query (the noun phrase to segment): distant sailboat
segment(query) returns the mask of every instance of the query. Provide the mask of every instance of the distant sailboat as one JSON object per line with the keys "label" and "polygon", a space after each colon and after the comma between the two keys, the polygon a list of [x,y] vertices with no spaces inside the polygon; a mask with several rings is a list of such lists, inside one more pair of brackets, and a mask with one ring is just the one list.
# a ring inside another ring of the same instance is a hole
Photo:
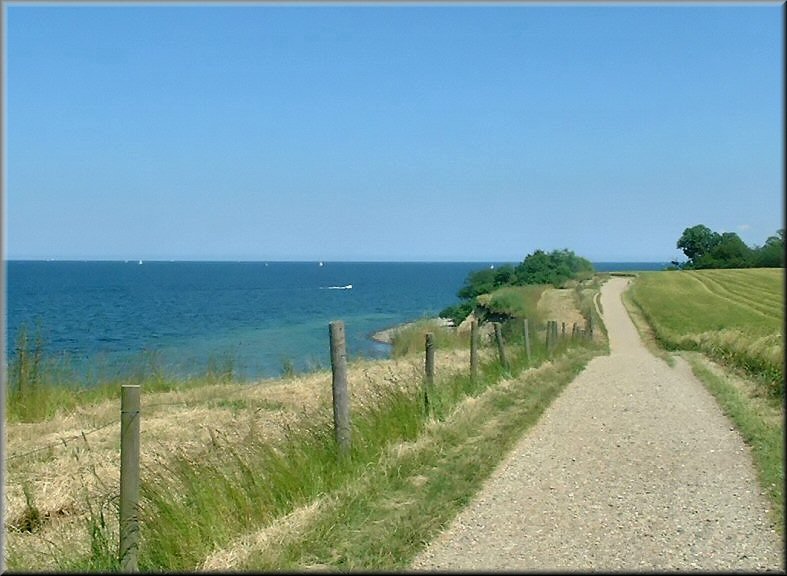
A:
{"label": "distant sailboat", "polygon": [[320,267],[323,267],[324,266],[324,262],[320,261],[319,264]]}
{"label": "distant sailboat", "polygon": [[140,259],[138,262],[139,265],[142,265],[143,263],[142,259],[141,261]]}

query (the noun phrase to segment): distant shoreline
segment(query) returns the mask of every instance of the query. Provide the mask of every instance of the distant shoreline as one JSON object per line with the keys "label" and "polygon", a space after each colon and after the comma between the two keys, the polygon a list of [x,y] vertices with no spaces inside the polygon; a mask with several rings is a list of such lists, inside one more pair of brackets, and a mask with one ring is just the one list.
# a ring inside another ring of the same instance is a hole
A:
{"label": "distant shoreline", "polygon": [[[410,321],[393,326],[376,332],[370,335],[370,339],[379,343],[391,345],[397,332],[415,325],[419,321]],[[437,317],[435,318],[428,318],[427,320],[439,322],[444,326],[451,326],[453,325],[451,320],[444,318]]]}

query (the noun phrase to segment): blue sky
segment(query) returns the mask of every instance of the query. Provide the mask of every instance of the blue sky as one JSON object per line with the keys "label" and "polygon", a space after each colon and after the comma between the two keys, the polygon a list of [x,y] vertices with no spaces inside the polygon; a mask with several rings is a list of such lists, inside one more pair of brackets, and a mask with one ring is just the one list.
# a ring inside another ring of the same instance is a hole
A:
{"label": "blue sky", "polygon": [[686,227],[702,223],[714,230],[736,232],[749,244],[761,244],[783,224],[783,9],[777,5],[380,4],[126,4],[40,4],[4,3],[4,250],[8,259],[390,260],[519,261],[534,250],[568,248],[592,260],[665,261],[681,256],[675,242]]}

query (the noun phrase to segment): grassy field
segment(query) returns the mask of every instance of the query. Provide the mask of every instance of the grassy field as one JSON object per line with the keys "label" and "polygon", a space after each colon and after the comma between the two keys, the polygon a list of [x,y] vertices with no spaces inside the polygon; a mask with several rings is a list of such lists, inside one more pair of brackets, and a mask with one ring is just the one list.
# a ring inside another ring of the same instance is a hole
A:
{"label": "grassy field", "polygon": [[771,500],[774,523],[784,533],[784,462],[783,303],[783,269],[748,269],[744,270],[713,270],[640,273],[624,300],[645,342],[662,346],[686,359],[695,374],[715,397],[721,408],[734,423],[751,450],[761,487]]}
{"label": "grassy field", "polygon": [[[470,379],[467,341],[453,336],[438,340],[435,386],[428,415],[423,410],[423,352],[382,361],[352,360],[349,370],[352,398],[353,448],[350,460],[336,459],[331,420],[330,372],[326,370],[248,385],[219,380],[142,382],[142,436],[141,569],[157,571],[188,571],[206,567],[225,569],[248,567],[277,569],[314,567],[403,568],[429,537],[454,515],[509,447],[593,355],[604,351],[603,341],[563,343],[549,362],[541,338],[534,338],[532,362],[527,363],[521,342],[508,342],[509,369],[501,368],[493,346],[482,347],[480,377]],[[9,570],[115,571],[117,567],[119,432],[119,400],[104,391],[91,396],[80,393],[58,408],[25,415],[23,410],[7,425],[6,498],[6,560]],[[32,411],[37,398],[51,398],[43,371],[32,385],[28,378],[14,401]],[[22,371],[29,376],[43,369],[33,354]],[[411,338],[423,344],[422,332]]]}
{"label": "grassy field", "polygon": [[659,342],[668,349],[701,351],[726,366],[742,370],[762,384],[763,392],[780,398],[784,397],[783,298],[783,269],[749,269],[745,270],[715,270],[652,272],[640,274],[631,289],[631,297],[653,329]]}

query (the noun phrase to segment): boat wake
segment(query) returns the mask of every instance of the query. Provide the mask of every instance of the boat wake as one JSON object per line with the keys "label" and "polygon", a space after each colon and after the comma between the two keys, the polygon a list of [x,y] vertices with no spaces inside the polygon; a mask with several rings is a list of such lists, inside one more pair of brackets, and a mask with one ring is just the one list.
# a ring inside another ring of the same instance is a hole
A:
{"label": "boat wake", "polygon": [[338,290],[348,290],[353,288],[352,284],[349,284],[345,286],[335,286],[321,287],[321,289]]}

